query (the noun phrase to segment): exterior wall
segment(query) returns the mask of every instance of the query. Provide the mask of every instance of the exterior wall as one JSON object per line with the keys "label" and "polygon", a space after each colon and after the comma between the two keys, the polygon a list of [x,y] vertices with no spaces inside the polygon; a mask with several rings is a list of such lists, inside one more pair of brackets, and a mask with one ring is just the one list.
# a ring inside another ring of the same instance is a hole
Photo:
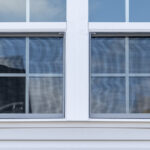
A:
{"label": "exterior wall", "polygon": [[46,150],[50,149],[57,150],[61,149],[68,150],[74,149],[75,150],[105,150],[139,150],[146,150],[150,149],[150,120],[144,121],[146,120],[123,120],[125,121],[119,120],[114,121],[108,120],[95,121],[85,122],[78,122],[70,121],[72,122],[58,121],[53,121],[53,122],[45,120],[41,121],[42,120],[33,120],[27,121],[23,120],[18,122],[19,121],[7,120],[3,120],[0,124],[0,149],[5,150],[13,149],[16,150],[27,150],[25,149],[32,150],[36,149],[41,150]]}

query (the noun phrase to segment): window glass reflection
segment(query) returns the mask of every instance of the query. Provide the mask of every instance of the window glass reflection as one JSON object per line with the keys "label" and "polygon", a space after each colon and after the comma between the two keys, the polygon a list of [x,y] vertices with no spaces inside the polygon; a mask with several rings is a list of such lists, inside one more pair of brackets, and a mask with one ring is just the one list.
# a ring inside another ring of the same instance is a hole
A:
{"label": "window glass reflection", "polygon": [[34,113],[49,114],[62,114],[63,112],[63,78],[56,78],[58,77],[48,78],[49,77],[45,78],[41,77],[41,78],[36,77],[32,77],[31,79],[30,77],[30,94],[29,92],[30,100],[30,113]]}
{"label": "window glass reflection", "polygon": [[128,1],[130,2],[130,11],[129,9],[130,15],[130,22],[150,22],[150,14],[149,16],[150,12],[150,7],[149,9],[150,5],[150,0],[132,0]]}
{"label": "window glass reflection", "polygon": [[62,22],[66,21],[66,0],[30,0],[30,21],[35,22]]}
{"label": "window glass reflection", "polygon": [[24,113],[25,111],[25,78],[21,77],[0,77],[0,113]]}
{"label": "window glass reflection", "polygon": [[92,38],[91,43],[91,72],[94,73],[124,73],[125,71],[125,39],[123,38],[107,38],[101,37],[103,38]]}
{"label": "window glass reflection", "polygon": [[0,73],[24,73],[25,71],[25,45],[26,41],[25,43],[25,38],[0,38]]}
{"label": "window glass reflection", "polygon": [[130,61],[130,72],[133,73],[150,73],[150,38],[130,38],[129,41],[129,47],[130,59],[129,63]]}
{"label": "window glass reflection", "polygon": [[0,22],[25,22],[26,20],[26,0],[0,0]]}
{"label": "window glass reflection", "polygon": [[97,78],[92,77],[91,80],[91,113],[97,114],[102,113],[124,113],[125,111],[125,80],[124,78],[120,78],[114,77],[116,78],[110,77],[95,77]]}
{"label": "window glass reflection", "polygon": [[62,73],[63,71],[63,38],[30,38],[30,73]]}
{"label": "window glass reflection", "polygon": [[125,20],[125,0],[89,0],[89,21],[92,22],[124,22]]}
{"label": "window glass reflection", "polygon": [[150,113],[150,77],[137,77],[133,78],[130,78],[130,112],[133,113]]}

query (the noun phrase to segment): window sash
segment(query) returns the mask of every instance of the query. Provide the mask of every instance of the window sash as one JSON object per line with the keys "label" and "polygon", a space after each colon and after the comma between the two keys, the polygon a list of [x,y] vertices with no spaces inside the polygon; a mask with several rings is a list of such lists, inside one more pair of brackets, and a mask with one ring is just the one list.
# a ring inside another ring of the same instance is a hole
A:
{"label": "window sash", "polygon": [[[145,33],[141,32],[103,32],[91,32],[90,35],[90,41],[91,43],[91,39],[95,37],[113,37],[111,38],[119,37],[123,37],[125,40],[125,72],[123,73],[92,73],[91,70],[91,45],[90,43],[89,53],[89,57],[90,61],[89,70],[90,75],[89,80],[90,87],[89,90],[89,98],[90,108],[89,106],[90,111],[89,115],[91,119],[129,119],[146,119],[150,118],[150,113],[130,113],[129,110],[129,81],[130,77],[150,77],[150,73],[130,73],[129,70],[129,38],[132,37],[138,37],[136,38],[145,37],[150,37],[150,33],[148,32]],[[125,81],[125,101],[126,103],[125,108],[126,106],[126,112],[124,113],[99,113],[97,114],[91,113],[91,78],[93,77],[108,77],[106,78],[113,77],[124,77]]]}
{"label": "window sash", "polygon": [[[64,118],[65,114],[65,35],[63,32],[57,33],[56,32],[52,33],[47,32],[45,33],[39,32],[41,33],[33,32],[25,32],[27,33],[21,32],[17,33],[12,32],[8,33],[4,32],[6,33],[0,33],[0,37],[5,38],[13,37],[17,38],[22,37],[26,38],[26,47],[25,51],[26,65],[25,63],[26,68],[26,72],[24,73],[0,73],[0,78],[3,77],[25,77],[25,113],[18,113],[20,114],[14,113],[15,114],[11,113],[0,113],[0,119],[60,119]],[[63,78],[63,106],[63,110],[62,114],[39,114],[34,114],[29,112],[29,81],[30,77],[38,77],[49,78],[47,77],[53,78],[57,77],[59,78]],[[45,37],[43,38],[52,37],[58,37],[63,38],[63,71],[61,74],[51,73],[29,73],[29,38],[32,37]]]}

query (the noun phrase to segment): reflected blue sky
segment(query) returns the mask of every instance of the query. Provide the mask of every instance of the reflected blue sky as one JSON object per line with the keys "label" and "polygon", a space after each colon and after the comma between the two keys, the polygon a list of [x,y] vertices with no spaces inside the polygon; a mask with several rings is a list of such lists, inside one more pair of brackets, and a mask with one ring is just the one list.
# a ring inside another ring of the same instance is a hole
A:
{"label": "reflected blue sky", "polygon": [[130,0],[130,21],[133,22],[150,22],[150,0]]}
{"label": "reflected blue sky", "polygon": [[0,0],[0,22],[22,22],[26,21],[26,1],[24,0]]}
{"label": "reflected blue sky", "polygon": [[92,22],[124,22],[125,20],[125,0],[89,0],[89,21]]}
{"label": "reflected blue sky", "polygon": [[102,37],[98,38],[92,38],[91,43],[91,72],[94,73],[124,73],[125,71],[125,39],[123,38],[115,38]]}
{"label": "reflected blue sky", "polygon": [[150,73],[150,38],[148,37],[143,38],[145,37],[141,38],[129,38],[129,52],[130,56],[129,54],[130,69],[130,73]]}
{"label": "reflected blue sky", "polygon": [[66,0],[30,0],[30,21],[37,22],[62,22],[66,21]]}
{"label": "reflected blue sky", "polygon": [[62,74],[63,72],[63,38],[30,38],[30,73],[58,73]]}

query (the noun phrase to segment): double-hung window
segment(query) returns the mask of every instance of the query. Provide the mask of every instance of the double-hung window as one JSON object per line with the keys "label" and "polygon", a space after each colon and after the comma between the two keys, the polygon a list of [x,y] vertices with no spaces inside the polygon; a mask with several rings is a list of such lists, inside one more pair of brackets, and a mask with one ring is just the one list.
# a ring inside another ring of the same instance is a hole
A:
{"label": "double-hung window", "polygon": [[0,38],[0,118],[64,118],[65,114],[64,110],[65,96],[65,48],[65,39],[64,26],[66,19],[66,1],[64,0],[0,0],[0,31],[1,29]]}
{"label": "double-hung window", "polygon": [[150,22],[149,12],[150,14],[148,7],[150,3],[149,0],[89,0],[89,14],[90,28],[92,32],[90,34],[90,53],[89,51],[90,59],[90,117],[93,118],[149,118],[150,108],[150,37],[148,24],[143,22]]}

